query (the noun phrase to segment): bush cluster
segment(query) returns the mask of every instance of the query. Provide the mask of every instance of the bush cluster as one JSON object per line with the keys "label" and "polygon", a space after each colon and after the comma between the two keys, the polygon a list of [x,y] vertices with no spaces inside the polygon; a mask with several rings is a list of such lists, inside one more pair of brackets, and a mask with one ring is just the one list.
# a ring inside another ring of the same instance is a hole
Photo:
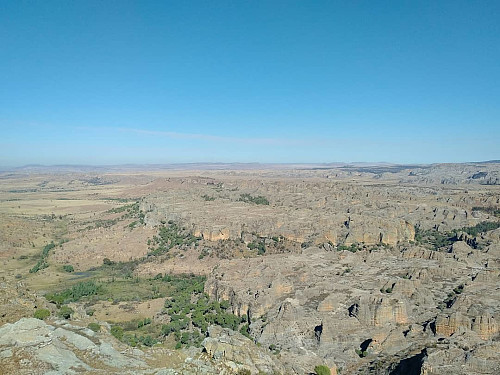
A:
{"label": "bush cluster", "polygon": [[100,325],[98,323],[92,322],[88,324],[88,328],[95,332],[99,332],[100,330]]}
{"label": "bush cluster", "polygon": [[72,313],[73,315],[74,311],[74,310],[67,306],[61,306],[58,313],[59,316],[65,319],[70,319]]}
{"label": "bush cluster", "polygon": [[173,334],[177,342],[177,347],[188,346],[186,345],[200,346],[203,339],[207,334],[208,326],[214,324],[237,331],[239,331],[249,337],[249,330],[246,316],[241,318],[227,311],[230,306],[229,301],[210,301],[207,295],[203,292],[205,279],[206,278],[197,276],[190,279],[174,280],[169,276],[165,276],[174,282],[173,297],[165,302],[165,312],[170,316],[171,322],[162,326],[162,334],[165,335]]}
{"label": "bush cluster", "polygon": [[484,221],[470,227],[464,227],[447,232],[440,232],[435,229],[424,230],[415,225],[415,241],[419,244],[424,245],[428,245],[433,249],[437,251],[445,247],[448,247],[458,240],[457,236],[459,232],[464,232],[473,237],[475,237],[482,233],[500,228],[500,222],[492,222]]}
{"label": "bush cluster", "polygon": [[74,272],[74,267],[71,265],[63,265],[63,270],[66,272],[70,273]]}
{"label": "bush cluster", "polygon": [[247,203],[253,203],[259,205],[269,205],[269,201],[263,196],[253,196],[247,193],[243,193],[245,194],[241,194],[239,199],[237,200]]}
{"label": "bush cluster", "polygon": [[53,249],[56,246],[53,241],[52,242],[44,246],[42,250],[41,256],[39,260],[35,266],[28,271],[31,273],[35,273],[42,269],[47,268],[48,266],[47,260],[49,253],[49,251]]}
{"label": "bush cluster", "polygon": [[34,314],[34,318],[41,319],[39,320],[44,320],[50,316],[50,311],[47,309],[40,308],[42,309],[37,309]]}
{"label": "bush cluster", "polygon": [[475,211],[482,211],[493,215],[497,217],[500,217],[500,209],[496,207],[492,206],[484,207],[479,207],[475,206],[477,207],[472,207],[472,210]]}
{"label": "bush cluster", "polygon": [[59,306],[71,302],[75,302],[86,296],[90,296],[98,294],[101,288],[101,286],[97,284],[93,281],[89,281],[85,282],[80,282],[74,285],[70,288],[58,293],[48,294],[44,297],[49,301],[55,303]]}
{"label": "bush cluster", "polygon": [[349,246],[343,245],[338,245],[337,247],[337,251],[342,251],[347,250],[354,253],[363,249],[357,244],[354,243]]}
{"label": "bush cluster", "polygon": [[258,251],[258,255],[262,255],[265,254],[266,250],[264,241],[255,241],[247,244],[247,246],[250,250],[257,249]]}
{"label": "bush cluster", "polygon": [[170,221],[167,225],[162,225],[159,230],[158,236],[154,236],[149,242],[150,248],[148,255],[157,256],[166,253],[174,247],[187,247],[197,243],[201,239],[194,236],[178,226],[176,223]]}

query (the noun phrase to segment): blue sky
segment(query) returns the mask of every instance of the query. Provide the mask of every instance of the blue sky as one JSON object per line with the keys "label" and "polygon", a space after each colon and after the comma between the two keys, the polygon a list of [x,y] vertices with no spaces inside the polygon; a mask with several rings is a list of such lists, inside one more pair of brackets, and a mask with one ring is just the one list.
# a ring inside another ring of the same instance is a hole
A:
{"label": "blue sky", "polygon": [[500,1],[118,1],[5,1],[0,2],[0,166],[31,164],[102,164],[200,162],[289,162],[384,161],[400,163],[455,162],[500,159]]}

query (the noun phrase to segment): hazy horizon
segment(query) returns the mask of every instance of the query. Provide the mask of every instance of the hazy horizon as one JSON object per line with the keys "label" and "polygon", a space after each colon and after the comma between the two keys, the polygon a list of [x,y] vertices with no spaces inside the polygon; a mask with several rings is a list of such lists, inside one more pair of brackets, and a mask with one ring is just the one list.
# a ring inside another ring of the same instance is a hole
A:
{"label": "hazy horizon", "polygon": [[221,169],[216,167],[232,168],[237,169],[258,169],[261,167],[273,167],[278,168],[295,167],[299,168],[330,167],[334,168],[343,167],[384,166],[404,166],[409,168],[414,167],[425,167],[435,165],[460,164],[500,164],[500,160],[482,160],[484,161],[450,162],[416,163],[396,163],[381,161],[376,161],[344,162],[342,161],[310,163],[300,162],[285,162],[281,163],[265,162],[200,162],[156,163],[133,163],[111,164],[41,164],[5,165],[0,165],[0,172],[27,169],[78,169],[123,169],[152,170],[156,169],[160,170],[173,169],[187,170],[204,169],[208,170],[215,169]]}
{"label": "hazy horizon", "polygon": [[195,163],[311,163],[383,161],[396,164],[449,163],[499,159],[500,136],[500,64],[500,1],[467,2],[455,1],[407,3],[333,2],[200,2],[113,1],[37,2],[5,1],[0,4],[0,43],[4,58],[0,60],[0,130],[0,166],[47,165],[65,164],[96,165]]}

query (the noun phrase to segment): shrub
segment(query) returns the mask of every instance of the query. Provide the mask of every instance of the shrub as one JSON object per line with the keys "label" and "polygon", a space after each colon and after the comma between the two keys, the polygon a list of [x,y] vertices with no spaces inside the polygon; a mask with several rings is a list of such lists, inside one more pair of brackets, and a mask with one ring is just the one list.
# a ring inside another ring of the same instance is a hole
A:
{"label": "shrub", "polygon": [[59,293],[49,294],[45,296],[49,301],[55,303],[59,305],[70,302],[75,302],[81,299],[82,297],[94,295],[98,293],[101,287],[93,281],[89,281],[87,282],[80,282],[74,285],[73,285],[71,289],[67,289]]}
{"label": "shrub", "polygon": [[158,342],[149,335],[148,335],[140,338],[141,343],[146,346],[151,347],[157,343]]}
{"label": "shrub", "polygon": [[329,367],[324,365],[319,365],[315,367],[314,370],[317,375],[331,375],[331,372]]}
{"label": "shrub", "polygon": [[123,328],[119,326],[115,325],[111,327],[111,334],[116,338],[119,340],[122,340],[124,333]]}
{"label": "shrub", "polygon": [[169,225],[160,227],[159,229],[158,236],[154,236],[150,242],[150,244],[148,256],[157,256],[166,253],[174,247],[182,247],[185,249],[190,246],[196,244],[201,238],[194,236],[183,228],[173,222],[169,221]]}
{"label": "shrub", "polygon": [[59,311],[59,316],[65,319],[69,319],[73,313],[74,311],[70,307],[66,306],[62,306]]}
{"label": "shrub", "polygon": [[95,332],[99,332],[100,330],[100,325],[96,323],[93,322],[88,324],[88,328]]}
{"label": "shrub", "polygon": [[247,247],[251,250],[257,249],[258,251],[258,255],[263,255],[265,252],[266,251],[264,242],[263,241],[255,242],[255,241],[247,244]]}
{"label": "shrub", "polygon": [[34,314],[34,318],[41,319],[39,320],[44,320],[50,316],[50,311],[47,309],[37,309]]}
{"label": "shrub", "polygon": [[34,267],[29,270],[30,273],[35,273],[42,269],[46,268],[48,267],[48,263],[46,261],[47,258],[50,250],[54,248],[55,248],[56,245],[52,242],[49,244],[45,245],[42,251],[40,260],[37,263]]}
{"label": "shrub", "polygon": [[74,267],[71,265],[64,265],[63,268],[64,271],[69,273],[74,272]]}
{"label": "shrub", "polygon": [[457,287],[453,289],[453,292],[456,294],[460,294],[462,293],[464,289],[464,285],[462,284]]}
{"label": "shrub", "polygon": [[247,203],[253,203],[259,205],[269,205],[269,201],[265,197],[261,196],[251,196],[250,194],[246,193],[245,194],[241,194],[239,199],[237,200]]}
{"label": "shrub", "polygon": [[104,258],[103,260],[103,264],[108,266],[113,265],[113,262],[108,258]]}
{"label": "shrub", "polygon": [[362,358],[366,357],[368,354],[368,352],[366,351],[364,351],[360,349],[355,349],[356,355],[357,353],[359,357]]}

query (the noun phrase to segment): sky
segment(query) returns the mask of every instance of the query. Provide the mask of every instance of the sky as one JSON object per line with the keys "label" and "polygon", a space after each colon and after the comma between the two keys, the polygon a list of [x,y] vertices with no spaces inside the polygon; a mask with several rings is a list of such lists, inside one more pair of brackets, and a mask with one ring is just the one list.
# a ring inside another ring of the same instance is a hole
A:
{"label": "sky", "polygon": [[479,1],[175,1],[37,1],[0,1],[0,166],[19,166],[29,164],[153,164],[191,162],[234,162],[289,163],[364,162],[420,163],[477,161],[500,159],[500,1]]}

